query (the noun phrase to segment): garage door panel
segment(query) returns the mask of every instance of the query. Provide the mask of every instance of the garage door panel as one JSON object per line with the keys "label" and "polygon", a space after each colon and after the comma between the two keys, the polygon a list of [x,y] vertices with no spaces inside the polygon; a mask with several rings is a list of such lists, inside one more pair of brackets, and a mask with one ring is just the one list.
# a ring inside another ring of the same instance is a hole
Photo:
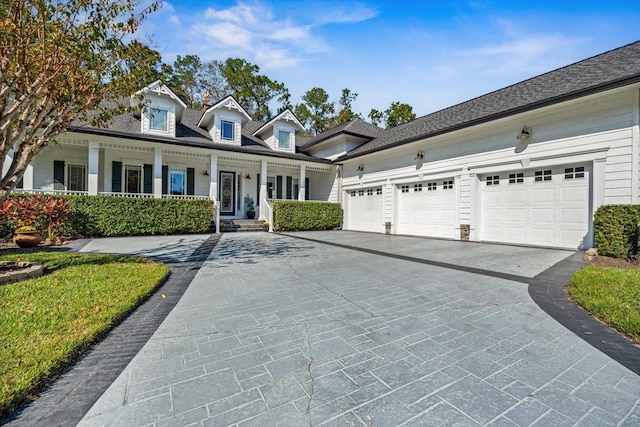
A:
{"label": "garage door panel", "polygon": [[427,183],[416,183],[400,185],[397,188],[397,233],[401,234],[451,238],[454,237],[455,209],[455,192],[451,189],[444,190],[442,180],[435,183],[435,190],[430,190],[432,182],[427,187]]}
{"label": "garage door panel", "polygon": [[[590,165],[578,165],[560,166],[543,170],[516,171],[503,173],[490,173],[491,179],[480,175],[481,185],[480,238],[484,240],[572,248],[580,247],[589,231],[590,216]],[[523,179],[519,182],[509,181],[509,175],[520,173]]]}
{"label": "garage door panel", "polygon": [[367,189],[355,190],[348,192],[348,224],[350,230],[374,232],[384,232],[383,213],[383,200],[381,187],[377,187]]}

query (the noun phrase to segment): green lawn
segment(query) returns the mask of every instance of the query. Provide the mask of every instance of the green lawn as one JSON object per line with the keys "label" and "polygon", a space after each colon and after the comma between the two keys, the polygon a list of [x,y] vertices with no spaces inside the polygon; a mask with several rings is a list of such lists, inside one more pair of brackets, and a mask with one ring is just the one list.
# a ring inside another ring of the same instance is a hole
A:
{"label": "green lawn", "polygon": [[640,269],[625,269],[609,267],[598,267],[589,265],[576,272],[572,278],[568,287],[569,295],[579,304],[588,311],[604,322],[612,326],[635,341],[640,343]]}
{"label": "green lawn", "polygon": [[118,323],[165,279],[170,271],[166,266],[141,258],[111,255],[45,252],[3,255],[0,260],[20,259],[43,263],[46,274],[42,277],[0,287],[0,419],[6,416],[31,393],[66,366],[100,337]]}

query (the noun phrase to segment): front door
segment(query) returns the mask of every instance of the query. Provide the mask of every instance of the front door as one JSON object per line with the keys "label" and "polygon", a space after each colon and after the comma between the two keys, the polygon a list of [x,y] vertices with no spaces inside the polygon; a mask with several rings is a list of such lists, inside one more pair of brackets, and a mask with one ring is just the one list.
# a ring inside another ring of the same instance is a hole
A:
{"label": "front door", "polygon": [[220,171],[220,192],[219,196],[220,202],[220,215],[235,215],[235,172],[228,172]]}

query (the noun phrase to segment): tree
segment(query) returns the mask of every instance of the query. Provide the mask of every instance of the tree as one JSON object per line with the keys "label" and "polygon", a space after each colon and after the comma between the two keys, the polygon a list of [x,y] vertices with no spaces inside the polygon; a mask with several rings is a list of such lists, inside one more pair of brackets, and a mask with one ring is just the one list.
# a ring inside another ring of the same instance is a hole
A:
{"label": "tree", "polygon": [[415,119],[416,117],[415,113],[413,113],[412,108],[409,104],[397,102],[392,102],[389,108],[388,108],[383,112],[372,108],[368,116],[374,125],[379,125],[384,121],[387,129],[406,123]]}
{"label": "tree", "polygon": [[140,82],[151,73],[155,63],[141,61],[137,56],[140,52],[137,42],[126,43],[125,38],[134,34],[145,15],[159,8],[161,2],[155,2],[137,13],[135,0],[72,0],[51,2],[42,0],[5,0],[0,3],[0,169],[11,159],[0,179],[0,200],[4,200],[20,181],[29,162],[58,135],[64,132],[76,121],[88,122],[96,126],[106,124],[115,115],[128,109],[123,100],[140,89]]}
{"label": "tree", "polygon": [[221,71],[221,67],[222,63],[216,60],[203,64],[201,77],[203,86],[210,96],[210,102],[215,102],[221,100],[232,92],[229,86]]}
{"label": "tree", "polygon": [[351,90],[347,88],[344,88],[340,99],[338,103],[340,109],[338,113],[335,118],[335,126],[341,125],[357,118],[361,118],[360,114],[353,112],[351,105],[358,95],[358,93],[351,92]]}
{"label": "tree", "polygon": [[204,92],[206,91],[202,75],[203,64],[197,55],[189,55],[183,56],[177,55],[176,59],[172,67],[166,68],[169,73],[166,80],[168,85],[180,98],[184,100],[189,108],[195,108],[200,107]]}
{"label": "tree", "polygon": [[316,135],[329,129],[333,119],[333,115],[335,111],[335,106],[333,102],[329,102],[329,96],[325,90],[318,87],[314,87],[308,91],[301,97],[304,103],[295,105],[295,115],[307,126],[307,129],[311,134]]}
{"label": "tree", "polygon": [[269,105],[272,101],[276,100],[281,104],[288,103],[290,95],[286,87],[282,83],[272,80],[265,75],[259,74],[260,68],[256,65],[252,64],[241,58],[228,58],[225,62],[220,65],[220,71],[236,99],[247,111],[251,115],[254,120],[265,121],[271,117],[271,113]]}

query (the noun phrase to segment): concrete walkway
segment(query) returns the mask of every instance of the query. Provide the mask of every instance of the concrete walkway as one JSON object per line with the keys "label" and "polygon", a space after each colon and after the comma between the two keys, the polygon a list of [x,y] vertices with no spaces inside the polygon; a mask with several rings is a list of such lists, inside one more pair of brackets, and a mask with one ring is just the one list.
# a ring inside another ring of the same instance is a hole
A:
{"label": "concrete walkway", "polygon": [[299,426],[494,425],[640,425],[640,377],[578,338],[542,311],[529,297],[525,281],[572,254],[562,251],[337,232],[295,234],[363,249],[357,250],[266,233],[224,235],[183,296],[157,331],[81,422],[81,426],[108,425]]}

